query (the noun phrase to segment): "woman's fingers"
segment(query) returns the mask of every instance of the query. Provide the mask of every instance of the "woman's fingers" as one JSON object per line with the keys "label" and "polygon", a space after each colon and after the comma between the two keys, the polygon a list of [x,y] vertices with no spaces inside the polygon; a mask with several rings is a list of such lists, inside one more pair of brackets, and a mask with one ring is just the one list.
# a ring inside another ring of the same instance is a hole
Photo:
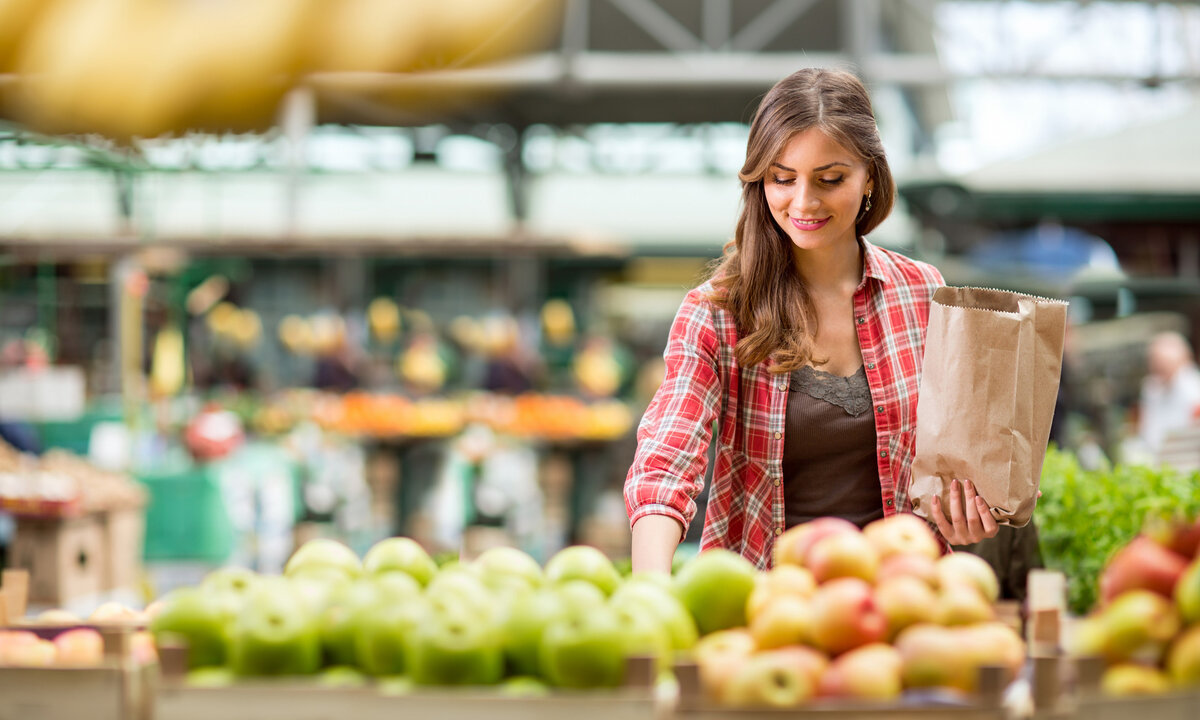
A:
{"label": "woman's fingers", "polygon": [[933,508],[932,513],[934,522],[938,528],[939,533],[945,538],[948,543],[955,544],[954,533],[954,529],[945,516],[942,509],[942,504],[939,497],[935,495],[932,500]]}
{"label": "woman's fingers", "polygon": [[959,481],[964,498],[964,511],[967,521],[967,536],[970,542],[975,542],[983,538],[983,529],[979,506],[979,499],[975,488],[971,480]]}

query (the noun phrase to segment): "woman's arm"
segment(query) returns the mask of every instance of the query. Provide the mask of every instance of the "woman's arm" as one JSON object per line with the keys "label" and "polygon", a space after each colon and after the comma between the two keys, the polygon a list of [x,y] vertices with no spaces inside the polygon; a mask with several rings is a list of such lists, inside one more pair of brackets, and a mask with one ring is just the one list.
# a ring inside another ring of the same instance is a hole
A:
{"label": "woman's arm", "polygon": [[632,572],[652,571],[670,574],[674,553],[683,536],[683,527],[676,519],[665,515],[646,515],[637,520],[632,527]]}

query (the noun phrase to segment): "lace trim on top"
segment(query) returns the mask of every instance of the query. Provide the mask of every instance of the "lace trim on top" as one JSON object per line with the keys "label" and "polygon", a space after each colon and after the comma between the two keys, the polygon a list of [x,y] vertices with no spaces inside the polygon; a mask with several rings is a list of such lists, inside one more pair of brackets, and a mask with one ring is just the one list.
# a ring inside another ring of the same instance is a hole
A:
{"label": "lace trim on top", "polygon": [[871,398],[864,367],[860,366],[854,375],[845,377],[814,369],[810,366],[804,366],[792,372],[790,390],[803,392],[813,398],[826,401],[843,409],[851,416],[857,416],[869,409],[871,405]]}

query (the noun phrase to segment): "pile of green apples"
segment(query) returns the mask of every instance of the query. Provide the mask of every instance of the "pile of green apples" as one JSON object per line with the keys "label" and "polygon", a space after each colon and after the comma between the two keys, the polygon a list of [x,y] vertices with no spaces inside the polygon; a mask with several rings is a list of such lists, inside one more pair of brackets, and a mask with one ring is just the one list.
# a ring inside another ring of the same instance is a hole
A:
{"label": "pile of green apples", "polygon": [[692,651],[708,701],[727,706],[790,707],[828,699],[894,703],[905,691],[936,692],[966,703],[977,689],[982,666],[1002,667],[1011,682],[1026,660],[1025,644],[1015,629],[997,619],[995,607],[1000,585],[992,568],[978,556],[962,553],[942,554],[933,532],[924,521],[910,514],[898,514],[871,523],[863,529],[837,517],[820,518],[787,530],[774,541],[774,567],[760,573],[738,555],[724,550],[708,550],[685,565],[673,580],[677,593],[695,617],[702,636]]}
{"label": "pile of green apples", "polygon": [[623,578],[609,558],[596,548],[578,545],[562,549],[542,566],[527,553],[507,547],[489,549],[471,561],[440,566],[411,538],[392,537],[374,544],[360,559],[349,547],[329,539],[310,540],[296,550],[280,576],[263,576],[242,568],[222,568],[207,575],[198,586],[174,590],[156,607],[150,627],[159,643],[181,642],[188,647],[189,681],[201,685],[223,685],[245,676],[315,676],[318,683],[355,686],[376,679],[390,687],[503,684],[517,692],[542,692],[551,687],[578,688],[616,687],[624,682],[628,656],[657,657],[660,671],[696,643],[698,634],[693,618],[672,591],[668,575]]}
{"label": "pile of green apples", "polygon": [[1116,696],[1159,694],[1176,689],[1200,688],[1200,519],[1155,518],[1146,524],[1141,533],[1109,558],[1099,577],[1100,601],[1092,612],[1071,626],[1066,639],[1068,651],[1076,656],[1102,657],[1107,665],[1100,682],[1103,693]]}

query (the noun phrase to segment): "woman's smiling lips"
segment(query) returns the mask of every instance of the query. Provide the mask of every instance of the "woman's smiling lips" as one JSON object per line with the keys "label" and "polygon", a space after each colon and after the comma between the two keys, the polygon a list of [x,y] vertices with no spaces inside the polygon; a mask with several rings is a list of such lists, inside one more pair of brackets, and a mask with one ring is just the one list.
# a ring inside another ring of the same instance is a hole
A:
{"label": "woman's smiling lips", "polygon": [[789,218],[794,227],[803,231],[811,231],[819,229],[825,225],[831,219],[827,217],[822,219],[813,220],[794,218]]}

